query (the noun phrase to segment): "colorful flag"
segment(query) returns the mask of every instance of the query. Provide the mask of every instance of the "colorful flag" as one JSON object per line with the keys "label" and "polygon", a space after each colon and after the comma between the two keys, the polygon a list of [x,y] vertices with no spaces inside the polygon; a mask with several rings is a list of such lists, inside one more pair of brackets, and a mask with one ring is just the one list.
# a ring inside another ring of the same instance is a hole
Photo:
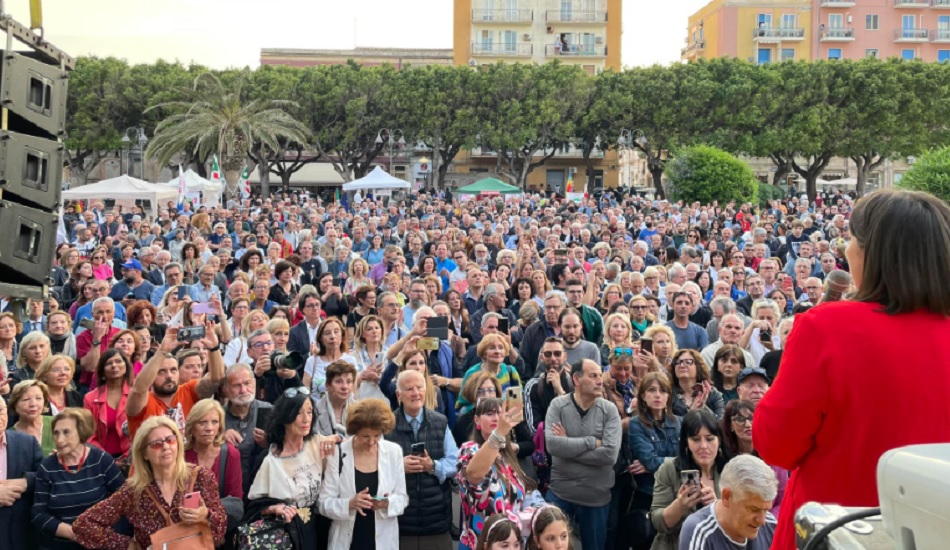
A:
{"label": "colorful flag", "polygon": [[184,210],[183,206],[185,201],[186,185],[184,171],[181,165],[179,163],[179,171],[178,194],[177,208],[180,213]]}
{"label": "colorful flag", "polygon": [[243,200],[249,199],[251,193],[249,181],[250,174],[249,169],[246,165],[240,175],[238,183],[238,188],[240,192],[241,198]]}
{"label": "colorful flag", "polygon": [[211,168],[210,181],[213,183],[219,183],[221,179],[220,169],[218,161],[216,154],[214,154]]}
{"label": "colorful flag", "polygon": [[570,171],[566,185],[565,193],[572,193],[573,191],[574,184],[573,183],[573,171]]}

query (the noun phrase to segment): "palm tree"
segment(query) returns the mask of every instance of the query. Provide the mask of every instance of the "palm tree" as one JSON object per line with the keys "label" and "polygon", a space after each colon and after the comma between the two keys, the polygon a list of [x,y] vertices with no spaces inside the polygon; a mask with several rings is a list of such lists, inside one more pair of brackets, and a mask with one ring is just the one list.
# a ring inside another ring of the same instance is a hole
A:
{"label": "palm tree", "polygon": [[[186,99],[158,104],[149,108],[146,112],[155,109],[169,109],[176,113],[169,116],[156,126],[155,136],[148,145],[146,155],[164,165],[179,153],[192,149],[198,158],[206,158],[212,153],[218,153],[229,192],[234,193],[249,150],[259,144],[279,154],[281,150],[277,140],[283,139],[298,143],[307,143],[308,129],[283,109],[295,106],[294,102],[279,100],[248,100],[242,90],[248,75],[246,71],[228,87],[214,74],[209,72],[198,75]],[[262,189],[264,195],[270,190]]]}

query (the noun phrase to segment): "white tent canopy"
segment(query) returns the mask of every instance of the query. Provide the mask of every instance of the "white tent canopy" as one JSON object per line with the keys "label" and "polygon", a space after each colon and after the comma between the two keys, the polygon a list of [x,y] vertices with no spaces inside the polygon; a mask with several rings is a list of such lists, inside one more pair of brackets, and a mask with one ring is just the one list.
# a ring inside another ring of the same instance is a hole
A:
{"label": "white tent canopy", "polygon": [[118,177],[100,181],[96,183],[73,188],[62,192],[62,199],[69,200],[98,199],[135,200],[149,200],[151,205],[151,216],[156,220],[160,204],[170,201],[177,201],[178,193],[177,188],[154,184],[127,175],[123,175]]}
{"label": "white tent canopy", "polygon": [[410,183],[406,181],[392,176],[387,173],[380,167],[376,166],[371,173],[366,176],[343,185],[343,191],[373,190],[396,189],[410,189]]}
{"label": "white tent canopy", "polygon": [[[185,179],[186,193],[196,193],[200,192],[204,194],[204,199],[203,204],[210,205],[220,205],[223,191],[223,183],[214,183],[202,177],[191,169],[189,169],[184,172]],[[179,178],[177,176],[168,182],[160,185],[171,187],[177,191],[179,184]]]}

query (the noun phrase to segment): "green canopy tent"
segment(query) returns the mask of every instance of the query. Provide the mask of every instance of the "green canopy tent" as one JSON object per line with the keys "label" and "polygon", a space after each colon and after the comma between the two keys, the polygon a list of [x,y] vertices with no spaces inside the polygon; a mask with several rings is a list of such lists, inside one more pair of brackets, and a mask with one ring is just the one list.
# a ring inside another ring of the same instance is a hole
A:
{"label": "green canopy tent", "polygon": [[469,185],[458,189],[458,193],[463,194],[497,193],[502,194],[519,194],[523,192],[520,188],[511,185],[494,178],[489,177],[478,181]]}

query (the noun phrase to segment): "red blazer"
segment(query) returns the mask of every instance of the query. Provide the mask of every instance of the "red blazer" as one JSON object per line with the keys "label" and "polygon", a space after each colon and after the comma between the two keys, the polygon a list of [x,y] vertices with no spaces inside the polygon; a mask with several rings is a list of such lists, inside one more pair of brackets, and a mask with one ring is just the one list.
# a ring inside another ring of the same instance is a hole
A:
{"label": "red blazer", "polygon": [[[91,412],[95,423],[95,428],[93,434],[88,443],[101,448],[108,429],[107,418],[107,395],[108,389],[105,385],[89,391],[84,398],[84,407]],[[129,384],[125,382],[117,410],[115,430],[121,435],[123,426],[127,421],[126,404],[130,388]],[[130,439],[124,435],[121,439],[123,454],[129,451]]]}
{"label": "red blazer", "polygon": [[797,317],[786,345],[776,380],[755,411],[753,429],[754,446],[766,463],[793,471],[786,491],[772,548],[794,550],[794,513],[807,501],[871,507],[879,504],[876,480],[877,461],[886,450],[913,444],[950,442],[950,319],[922,312],[892,316],[879,312],[880,305],[854,302],[825,303]]}

